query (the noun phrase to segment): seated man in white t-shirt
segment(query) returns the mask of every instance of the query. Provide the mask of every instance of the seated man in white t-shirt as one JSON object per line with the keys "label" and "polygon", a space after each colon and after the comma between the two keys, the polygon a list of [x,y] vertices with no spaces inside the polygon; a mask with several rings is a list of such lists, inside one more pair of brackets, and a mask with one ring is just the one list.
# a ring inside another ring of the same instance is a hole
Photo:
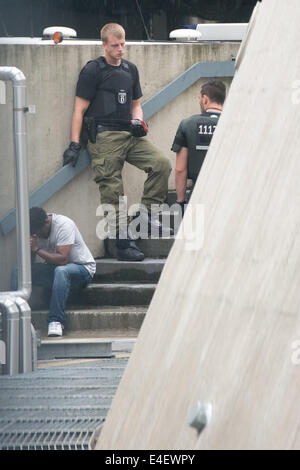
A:
{"label": "seated man in white t-shirt", "polygon": [[[69,218],[62,215],[52,214],[48,214],[41,208],[35,207],[30,209],[30,244],[32,255],[37,255],[45,261],[45,263],[32,263],[32,284],[45,287],[52,287],[51,299],[48,318],[48,336],[62,336],[65,317],[65,306],[70,291],[70,287],[82,288],[92,281],[96,269],[96,265],[93,257],[85,243],[75,223]],[[17,289],[17,277],[15,272],[12,279],[12,288]]]}

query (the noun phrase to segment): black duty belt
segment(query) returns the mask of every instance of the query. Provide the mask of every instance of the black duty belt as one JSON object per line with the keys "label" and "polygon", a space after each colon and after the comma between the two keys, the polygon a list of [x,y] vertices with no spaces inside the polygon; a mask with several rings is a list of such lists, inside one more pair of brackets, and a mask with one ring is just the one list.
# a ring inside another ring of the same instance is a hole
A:
{"label": "black duty belt", "polygon": [[101,133],[105,131],[130,131],[130,126],[125,124],[121,125],[114,125],[116,126],[110,125],[105,125],[97,124],[97,133]]}

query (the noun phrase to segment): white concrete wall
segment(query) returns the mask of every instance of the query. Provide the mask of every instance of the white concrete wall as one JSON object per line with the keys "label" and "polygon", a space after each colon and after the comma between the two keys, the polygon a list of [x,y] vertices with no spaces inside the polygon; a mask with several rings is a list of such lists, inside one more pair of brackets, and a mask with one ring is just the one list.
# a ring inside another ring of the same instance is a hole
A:
{"label": "white concrete wall", "polygon": [[[28,130],[29,181],[31,191],[35,190],[62,166],[62,155],[70,140],[70,129],[76,83],[79,71],[87,61],[102,54],[101,42],[76,43],[72,45],[66,42],[56,46],[52,44],[35,44],[29,40],[27,44],[5,44],[0,41],[0,66],[14,66],[22,70],[26,76],[28,103],[36,105],[36,114],[27,114]],[[138,65],[143,92],[142,102],[148,99],[197,61],[227,61],[238,53],[239,43],[184,44],[128,43],[126,58]],[[95,230],[97,224],[96,209],[100,202],[98,188],[93,181],[92,171],[88,169],[47,202],[44,206],[45,210],[65,214],[75,220],[94,256],[103,256],[103,242],[97,239]],[[201,83],[197,83],[177,98],[149,120],[150,132],[149,138],[164,150],[174,167],[175,155],[169,150],[178,125],[181,119],[199,111],[197,95]],[[14,188],[12,114],[12,86],[8,83],[6,87],[6,105],[0,103],[0,165],[0,218],[14,207]],[[16,263],[15,242],[14,233],[5,237],[0,233],[0,290],[8,289],[8,274],[12,265]],[[124,184],[130,203],[138,202],[142,192],[144,177],[139,171],[128,165],[124,170]],[[174,188],[174,174],[170,178],[170,188]],[[231,80],[226,79],[228,87]]]}
{"label": "white concrete wall", "polygon": [[[299,147],[300,125],[300,56],[298,50],[300,35],[298,20],[300,13],[300,1],[264,0],[260,5],[255,23],[233,81],[227,102],[190,201],[191,208],[203,203],[205,211],[203,245],[190,251],[184,239],[176,240],[168,259],[127,367],[98,441],[98,449],[300,449],[299,359],[300,347],[300,271],[299,267],[300,251],[299,235],[300,219],[300,168]],[[198,401],[212,404],[212,419],[200,435],[188,423],[189,412]]]}

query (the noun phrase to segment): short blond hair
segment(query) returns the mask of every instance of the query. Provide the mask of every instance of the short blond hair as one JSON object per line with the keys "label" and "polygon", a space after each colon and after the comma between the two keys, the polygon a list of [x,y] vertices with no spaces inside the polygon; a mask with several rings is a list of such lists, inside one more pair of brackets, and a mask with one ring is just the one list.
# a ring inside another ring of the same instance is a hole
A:
{"label": "short blond hair", "polygon": [[102,28],[100,32],[100,37],[102,41],[103,42],[107,42],[110,35],[119,38],[125,37],[125,32],[124,28],[120,25],[116,23],[109,23],[102,27]]}

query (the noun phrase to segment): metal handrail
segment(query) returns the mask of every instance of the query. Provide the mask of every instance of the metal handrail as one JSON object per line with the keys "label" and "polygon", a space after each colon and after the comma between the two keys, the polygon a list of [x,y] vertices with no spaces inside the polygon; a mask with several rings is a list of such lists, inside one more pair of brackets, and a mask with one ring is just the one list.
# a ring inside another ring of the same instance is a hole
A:
{"label": "metal handrail", "polygon": [[163,107],[169,103],[180,94],[191,86],[201,78],[218,78],[233,77],[235,68],[235,64],[234,61],[222,61],[220,62],[199,62],[193,65],[166,86],[146,102],[144,103],[143,108],[145,119],[149,119]]}
{"label": "metal handrail", "polygon": [[4,319],[5,328],[2,329],[3,339],[6,346],[6,364],[2,368],[6,374],[13,375],[32,371],[32,344],[31,321],[31,311],[27,301],[31,294],[31,273],[29,217],[29,200],[27,160],[26,121],[26,80],[24,74],[18,69],[14,67],[0,67],[0,80],[12,80],[13,94],[14,138],[16,186],[16,205],[18,280],[18,291],[0,292],[0,310],[5,314]]}
{"label": "metal handrail", "polygon": [[13,92],[14,137],[15,160],[16,182],[16,212],[18,268],[18,291],[2,292],[0,296],[20,297],[28,301],[31,294],[31,266],[29,236],[29,193],[27,161],[26,122],[26,79],[23,73],[15,67],[0,67],[0,80],[12,80]]}

